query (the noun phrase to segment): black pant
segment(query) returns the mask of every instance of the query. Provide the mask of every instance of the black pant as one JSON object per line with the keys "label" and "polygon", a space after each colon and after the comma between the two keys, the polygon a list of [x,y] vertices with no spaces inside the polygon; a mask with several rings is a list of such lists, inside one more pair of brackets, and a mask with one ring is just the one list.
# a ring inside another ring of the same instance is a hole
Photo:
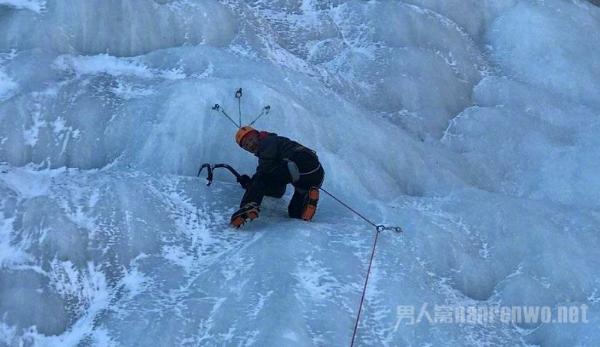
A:
{"label": "black pant", "polygon": [[[311,187],[321,187],[324,177],[324,171],[315,155],[313,160],[311,158],[313,171],[308,174],[301,174],[300,178],[296,182],[292,182],[292,178],[289,172],[288,167],[286,162],[282,162],[277,168],[267,175],[261,175],[253,177],[252,181],[242,199],[240,206],[242,206],[249,202],[254,202],[260,205],[265,195],[270,197],[281,198],[285,193],[287,184],[292,184],[295,189],[293,196],[288,206],[288,213],[291,218],[301,218],[303,208],[308,198],[308,192]],[[297,165],[301,169],[306,166],[310,167],[308,161]],[[314,170],[317,166],[318,170]]]}
{"label": "black pant", "polygon": [[301,218],[302,213],[305,205],[308,200],[308,192],[311,187],[321,187],[324,177],[324,172],[323,168],[319,165],[319,169],[314,172],[307,175],[302,175],[300,179],[294,183],[295,190],[291,200],[288,206],[288,213],[290,217],[295,218]]}

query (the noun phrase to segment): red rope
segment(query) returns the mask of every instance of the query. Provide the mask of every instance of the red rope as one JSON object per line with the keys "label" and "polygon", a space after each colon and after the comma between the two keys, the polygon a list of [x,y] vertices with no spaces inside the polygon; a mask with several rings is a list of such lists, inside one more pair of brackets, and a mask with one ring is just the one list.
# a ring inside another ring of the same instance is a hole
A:
{"label": "red rope", "polygon": [[355,323],[354,328],[351,344],[351,347],[355,346],[354,345],[355,339],[357,333],[359,321],[360,321],[360,317],[365,296],[369,278],[376,247],[377,242],[380,231],[381,230],[377,229],[375,237],[372,248],[370,259],[366,276],[361,297],[359,308]]}

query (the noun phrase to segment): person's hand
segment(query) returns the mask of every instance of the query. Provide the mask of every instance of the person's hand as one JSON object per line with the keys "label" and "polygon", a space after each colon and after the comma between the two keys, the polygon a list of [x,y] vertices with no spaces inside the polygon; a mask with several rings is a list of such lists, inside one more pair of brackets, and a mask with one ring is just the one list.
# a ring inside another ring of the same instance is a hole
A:
{"label": "person's hand", "polygon": [[242,175],[237,178],[237,182],[245,189],[249,189],[248,188],[251,182],[251,178],[247,175]]}

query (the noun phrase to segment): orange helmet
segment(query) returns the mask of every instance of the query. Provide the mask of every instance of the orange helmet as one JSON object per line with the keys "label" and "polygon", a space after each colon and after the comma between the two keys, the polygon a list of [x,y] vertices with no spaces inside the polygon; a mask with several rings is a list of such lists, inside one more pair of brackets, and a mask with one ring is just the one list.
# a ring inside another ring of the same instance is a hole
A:
{"label": "orange helmet", "polygon": [[256,130],[250,126],[242,126],[244,127],[240,127],[238,131],[236,132],[235,137],[236,143],[241,146],[241,143],[244,137],[250,133],[255,132],[257,132],[257,130]]}

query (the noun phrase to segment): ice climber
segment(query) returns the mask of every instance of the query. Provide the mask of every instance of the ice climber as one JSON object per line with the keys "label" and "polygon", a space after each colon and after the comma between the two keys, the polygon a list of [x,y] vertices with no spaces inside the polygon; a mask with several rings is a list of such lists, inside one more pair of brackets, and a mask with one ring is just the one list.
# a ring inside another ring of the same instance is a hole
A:
{"label": "ice climber", "polygon": [[259,131],[249,126],[242,126],[234,136],[239,146],[258,157],[258,166],[253,176],[241,175],[237,180],[246,191],[241,200],[240,209],[233,214],[230,222],[233,227],[240,228],[246,221],[255,219],[259,216],[260,205],[265,195],[271,197],[280,198],[284,195],[287,184],[292,184],[295,190],[288,207],[288,213],[290,217],[310,221],[315,214],[319,195],[319,190],[324,178],[324,170],[318,159],[315,151],[285,137],[265,131]]}

